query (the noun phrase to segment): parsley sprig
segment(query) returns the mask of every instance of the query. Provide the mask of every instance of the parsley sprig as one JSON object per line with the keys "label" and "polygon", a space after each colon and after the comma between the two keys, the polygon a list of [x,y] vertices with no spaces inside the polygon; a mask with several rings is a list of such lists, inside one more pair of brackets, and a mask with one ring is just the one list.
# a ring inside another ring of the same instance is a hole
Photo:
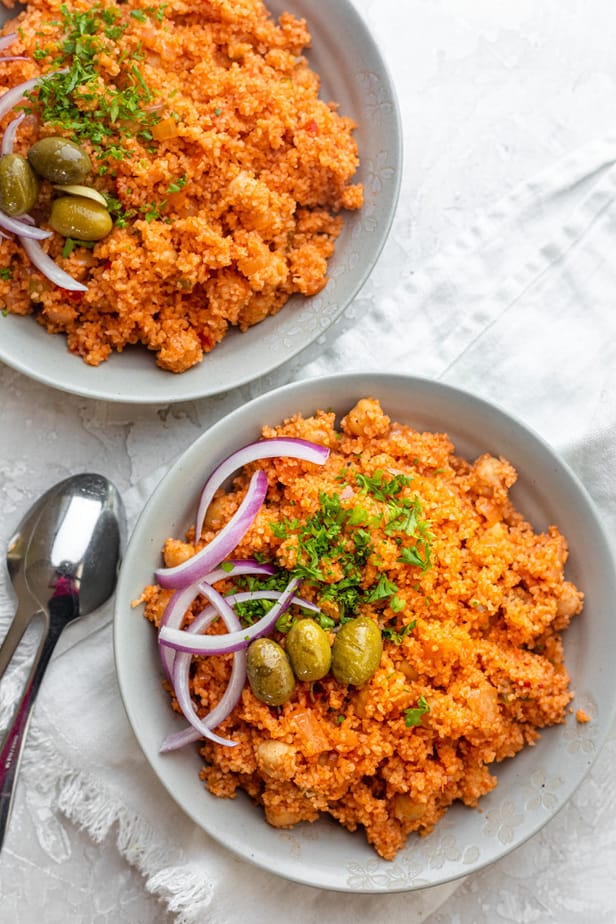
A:
{"label": "parsley sprig", "polygon": [[420,725],[423,716],[430,712],[430,707],[424,695],[422,693],[418,699],[416,707],[411,707],[404,710],[405,720],[405,727],[412,727]]}

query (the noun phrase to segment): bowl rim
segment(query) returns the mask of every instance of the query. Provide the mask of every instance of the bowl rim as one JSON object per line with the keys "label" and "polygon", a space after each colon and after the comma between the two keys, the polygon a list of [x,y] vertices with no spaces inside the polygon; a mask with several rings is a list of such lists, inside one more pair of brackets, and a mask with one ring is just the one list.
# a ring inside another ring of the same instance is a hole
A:
{"label": "bowl rim", "polygon": [[[201,828],[235,854],[263,869],[272,871],[271,855],[257,844],[246,844],[231,837],[228,831],[212,830],[194,806],[179,798],[144,741],[141,729],[135,726],[134,704],[127,673],[122,626],[131,579],[128,575],[137,545],[141,549],[142,533],[174,479],[186,479],[204,451],[210,468],[217,463],[216,450],[211,448],[223,430],[236,431],[235,444],[240,447],[244,441],[238,424],[253,423],[283,400],[304,411],[307,403],[315,410],[321,405],[308,397],[314,389],[334,395],[342,388],[355,393],[357,400],[375,392],[382,386],[407,389],[421,402],[430,392],[446,402],[453,400],[471,402],[475,411],[487,421],[492,416],[513,432],[513,437],[530,441],[533,450],[541,453],[545,466],[571,490],[576,504],[585,507],[595,549],[602,569],[602,581],[612,592],[616,591],[616,560],[601,519],[587,490],[566,462],[542,437],[511,413],[465,389],[424,378],[386,373],[339,373],[319,379],[305,379],[273,389],[221,418],[204,432],[176,461],[162,478],[139,516],[120,574],[114,619],[114,649],[120,692],[129,721],[149,763],[163,785],[182,810]],[[436,879],[416,877],[411,881],[355,883],[351,886],[319,871],[316,875],[289,860],[289,867],[282,871],[273,870],[284,878],[304,884],[338,891],[381,892],[411,891],[452,881],[491,864],[536,834],[568,801],[581,784],[600,753],[616,715],[616,678],[612,679],[609,675],[610,703],[603,703],[594,752],[583,757],[583,766],[567,784],[563,799],[554,810],[533,816],[527,830],[511,843],[497,845],[496,852],[469,864],[462,861],[448,866]],[[447,823],[455,806],[440,821],[434,833],[440,829],[450,836],[453,822]],[[151,541],[146,554],[159,552],[160,546]],[[547,729],[544,737],[546,742],[554,731],[563,726]],[[539,742],[535,748],[524,750],[538,753],[543,742]],[[172,528],[166,535],[182,535]],[[485,805],[491,793],[479,802]],[[464,807],[463,814],[473,811]],[[283,418],[268,421],[273,424]]]}

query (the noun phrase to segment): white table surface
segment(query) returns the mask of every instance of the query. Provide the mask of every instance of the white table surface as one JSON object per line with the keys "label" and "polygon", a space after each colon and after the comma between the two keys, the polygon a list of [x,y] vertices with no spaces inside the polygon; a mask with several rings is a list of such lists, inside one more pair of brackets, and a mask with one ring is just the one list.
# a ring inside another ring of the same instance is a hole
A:
{"label": "white table surface", "polygon": [[[605,135],[616,123],[616,4],[604,0],[354,0],[379,40],[397,86],[405,131],[405,163],[400,206],[391,236],[374,274],[376,292],[394,278],[401,258],[419,267],[462,232],[482,210],[516,184],[588,141]],[[142,407],[94,402],[48,389],[0,365],[0,538],[3,547],[18,515],[42,488],[74,471],[93,469],[104,472],[124,491],[187,447],[201,432],[205,412],[211,413],[212,400],[168,407]],[[616,894],[603,857],[594,857],[594,828],[603,812],[616,813],[612,772],[616,742],[611,738],[592,773],[568,806],[534,839],[492,867],[466,879],[454,896],[429,918],[429,924],[485,924],[587,921],[610,924],[616,920]],[[145,892],[140,878],[118,854],[111,838],[98,846],[64,819],[59,819],[55,847],[39,842],[32,827],[14,832],[0,858],[0,893],[14,896],[8,905],[0,896],[0,921],[10,924],[69,922],[166,924],[174,918]],[[585,877],[586,888],[568,891],[570,881],[579,874]],[[29,814],[45,813],[45,805],[28,805]],[[239,392],[225,401],[238,404],[247,396]],[[23,902],[14,902],[17,882]],[[27,803],[28,793],[21,791],[17,798]],[[0,585],[8,595],[4,573]]]}

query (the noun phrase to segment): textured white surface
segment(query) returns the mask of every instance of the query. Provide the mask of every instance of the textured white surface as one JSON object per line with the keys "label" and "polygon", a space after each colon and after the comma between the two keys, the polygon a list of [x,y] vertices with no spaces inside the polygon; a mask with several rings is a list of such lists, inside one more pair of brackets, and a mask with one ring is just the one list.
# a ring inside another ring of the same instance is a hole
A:
{"label": "textured white surface", "polygon": [[[41,489],[73,471],[94,468],[111,476],[124,491],[176,456],[216,417],[266,388],[310,374],[366,368],[436,375],[472,388],[519,414],[560,450],[587,484],[613,533],[616,526],[616,500],[608,476],[616,464],[616,324],[612,310],[616,281],[609,259],[614,252],[613,183],[608,168],[616,159],[616,145],[584,146],[614,131],[616,7],[608,1],[543,0],[355,0],[380,42],[397,85],[404,123],[406,151],[401,201],[391,237],[373,275],[345,318],[346,331],[305,369],[289,367],[230,395],[172,407],[121,407],[90,402],[51,391],[6,368],[0,368],[0,538],[4,544],[18,516]],[[535,838],[493,867],[471,877],[427,919],[430,924],[535,924],[612,923],[616,918],[613,872],[615,865],[616,790],[613,771],[616,738],[613,734],[589,777],[567,807]],[[117,854],[114,831],[97,845],[62,816],[49,811],[51,795],[40,786],[21,786],[12,828],[0,858],[1,919],[8,924],[171,922],[175,917],[147,894],[141,877]],[[540,189],[553,191],[526,208],[519,197],[470,229],[501,197],[540,171],[548,171]],[[262,919],[283,920],[274,892],[263,898]],[[581,149],[577,183],[574,163],[564,179],[557,165],[566,154]],[[366,902],[357,911],[358,922],[379,920],[376,906]],[[0,613],[11,611],[5,577],[0,581]],[[452,324],[452,304],[460,303],[460,325]],[[239,863],[233,889],[238,891],[245,871]],[[236,920],[254,920],[239,904]],[[318,914],[328,920],[326,900]],[[407,918],[416,910],[409,896]]]}

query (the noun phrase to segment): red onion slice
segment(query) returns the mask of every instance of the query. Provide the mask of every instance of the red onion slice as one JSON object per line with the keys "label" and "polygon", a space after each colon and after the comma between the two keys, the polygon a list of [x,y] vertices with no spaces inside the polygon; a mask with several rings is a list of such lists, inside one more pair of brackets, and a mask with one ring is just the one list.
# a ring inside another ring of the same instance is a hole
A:
{"label": "red onion slice", "polygon": [[329,449],[321,445],[297,438],[277,437],[256,442],[246,446],[230,455],[215,468],[206,481],[199,500],[195,524],[195,537],[197,541],[200,537],[206,512],[217,490],[231,474],[248,463],[278,456],[285,456],[323,465],[329,455]]}
{"label": "red onion slice", "polygon": [[0,152],[2,155],[9,154],[13,152],[14,143],[16,131],[19,125],[25,117],[25,113],[22,113],[11,121],[5,130],[0,148]]}
{"label": "red onion slice", "polygon": [[8,231],[22,238],[33,240],[41,240],[51,236],[51,232],[43,230],[27,224],[23,215],[18,218],[13,218],[0,211],[0,225]]}
{"label": "red onion slice", "polygon": [[[170,598],[161,617],[160,626],[168,625],[174,628],[179,628],[186,612],[198,594],[203,592],[199,583],[175,592]],[[220,580],[231,576],[248,575],[257,575],[270,576],[276,572],[273,565],[259,563],[251,559],[246,560],[234,560],[227,563],[234,565],[230,570],[221,567],[205,575],[203,581],[208,584],[213,584]],[[173,650],[159,645],[160,657],[164,670],[170,680],[172,676],[174,655]]]}
{"label": "red onion slice", "polygon": [[[173,628],[179,628],[188,609],[200,592],[198,585],[192,585],[172,594],[166,606],[161,619],[161,627],[167,625]],[[174,659],[174,654],[159,644],[159,654],[163,668],[169,680],[172,680]]]}
{"label": "red onion slice", "polygon": [[254,559],[246,559],[244,560],[230,560],[224,563],[218,568],[210,572],[203,577],[203,582],[213,585],[219,581],[242,575],[265,576],[273,576],[276,572],[276,567],[269,563],[261,563]]}
{"label": "red onion slice", "polygon": [[[233,567],[222,567],[210,572],[203,577],[204,582],[211,585],[231,576],[250,575],[272,576],[276,570],[273,565],[266,563],[259,563],[253,559],[245,560],[232,560],[225,563]],[[168,625],[174,628],[179,628],[186,612],[198,594],[202,592],[200,584],[199,583],[174,592],[167,603],[160,622],[160,626]],[[159,647],[162,664],[169,679],[171,679],[174,655],[171,649]]]}
{"label": "red onion slice", "polygon": [[[160,626],[166,625],[172,628],[179,628],[186,612],[198,594],[204,593],[203,586],[200,582],[196,587],[193,585],[173,594],[168,603],[162,616]],[[225,601],[233,606],[237,603],[263,599],[275,601],[279,600],[282,592],[273,590],[252,590],[229,594],[224,597]],[[159,643],[159,653],[162,665],[168,678],[172,680],[175,653],[174,649]],[[315,604],[295,595],[291,598],[291,603],[318,614],[321,609]],[[193,622],[187,629],[192,631]]]}
{"label": "red onion slice", "polygon": [[8,48],[16,40],[18,36],[18,32],[12,32],[0,37],[0,51]]}
{"label": "red onion slice", "polygon": [[264,501],[268,486],[267,477],[261,469],[253,474],[245,496],[236,513],[210,543],[188,560],[174,567],[158,569],[155,573],[156,581],[164,588],[182,589],[203,579],[205,575],[233,552],[252,524]]}
{"label": "red onion slice", "polygon": [[[173,685],[179,707],[192,728],[202,737],[207,738],[225,746],[235,746],[236,742],[218,736],[211,729],[217,725],[231,712],[239,700],[246,678],[246,655],[244,651],[234,653],[232,672],[225,692],[218,703],[205,719],[201,719],[196,712],[190,692],[189,683],[189,673],[192,655],[188,653],[176,653],[173,671]],[[242,628],[237,616],[228,602],[212,586],[204,585],[201,591],[208,597],[214,611],[214,617],[204,611],[191,625],[187,631],[193,635],[208,626],[216,615],[220,615],[229,631],[237,631]]]}
{"label": "red onion slice", "polygon": [[44,78],[40,77],[35,77],[17,85],[4,93],[0,98],[0,118],[4,117],[7,113],[15,107],[25,96],[29,92],[35,88]]}
{"label": "red onion slice", "polygon": [[196,654],[220,654],[238,651],[247,648],[251,641],[268,633],[273,629],[278,618],[290,605],[296,589],[300,580],[294,577],[289,583],[269,612],[251,626],[227,633],[223,636],[206,636],[202,635],[195,638],[187,631],[164,626],[159,630],[159,644],[181,651]]}
{"label": "red onion slice", "polygon": [[[42,249],[38,241],[30,239],[35,235],[26,236],[24,232],[19,232],[19,238],[20,242],[33,265],[41,271],[47,278],[58,286],[66,290],[83,292],[87,291],[87,287],[62,270]],[[40,230],[33,228],[27,230],[34,231]],[[44,236],[48,236],[46,232],[41,232]]]}
{"label": "red onion slice", "polygon": [[[173,671],[173,685],[180,707],[191,726],[168,736],[161,745],[160,752],[164,753],[179,749],[204,737],[226,746],[234,745],[237,743],[216,735],[211,731],[230,714],[239,701],[246,678],[245,664],[246,655],[245,650],[235,651],[232,673],[227,687],[219,702],[210,713],[202,719],[197,718],[200,724],[196,724],[185,711],[185,707],[194,712],[189,690],[189,671],[193,655],[188,652],[176,652]],[[204,630],[218,613],[222,616],[229,631],[241,629],[239,621],[232,609],[230,613],[210,604],[196,617],[186,631],[195,634]],[[283,593],[264,589],[263,591],[241,592],[219,598],[226,605],[257,599],[279,599]],[[318,612],[317,606],[294,595],[290,601],[308,609]]]}
{"label": "red onion slice", "polygon": [[[220,700],[205,718],[201,719],[197,713],[190,693],[189,678],[192,655],[187,653],[178,653],[175,659],[173,673],[173,685],[178,705],[190,725],[190,730],[200,738],[206,738],[224,746],[235,746],[237,742],[223,738],[212,731],[237,705],[246,680],[246,652],[240,651],[234,654],[232,670],[229,682]],[[241,628],[238,618],[228,603],[212,589],[213,605],[208,607],[193,622],[187,631],[194,634],[206,628],[218,615],[222,617],[229,632]],[[176,748],[169,746],[169,742],[166,738],[161,747],[161,752]]]}

